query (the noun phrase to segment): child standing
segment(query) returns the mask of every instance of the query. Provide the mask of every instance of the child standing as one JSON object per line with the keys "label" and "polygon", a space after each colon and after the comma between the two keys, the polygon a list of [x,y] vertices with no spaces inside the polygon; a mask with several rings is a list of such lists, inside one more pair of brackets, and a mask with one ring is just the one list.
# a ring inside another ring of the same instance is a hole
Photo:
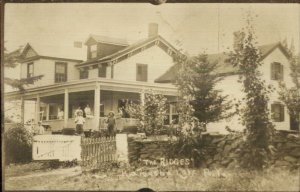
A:
{"label": "child standing", "polygon": [[78,135],[82,135],[83,133],[83,124],[85,123],[85,119],[83,117],[83,113],[84,112],[80,111],[77,113],[77,117],[75,118],[76,128],[76,132]]}
{"label": "child standing", "polygon": [[108,127],[106,128],[108,128],[108,132],[109,136],[114,136],[114,130],[115,132],[114,128],[115,130],[116,121],[114,117],[114,113],[113,112],[109,112],[108,117],[106,121]]}

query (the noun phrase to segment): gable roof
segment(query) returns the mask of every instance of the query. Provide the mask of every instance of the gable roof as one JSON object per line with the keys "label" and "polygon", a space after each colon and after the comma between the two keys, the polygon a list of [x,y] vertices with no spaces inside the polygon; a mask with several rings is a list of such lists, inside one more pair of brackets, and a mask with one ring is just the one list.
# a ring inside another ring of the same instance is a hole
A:
{"label": "gable roof", "polygon": [[85,62],[76,65],[79,67],[97,63],[106,63],[119,58],[134,51],[138,49],[154,42],[158,40],[159,41],[163,43],[175,52],[177,52],[177,49],[174,47],[172,45],[159,35],[155,36],[140,40],[114,53],[97,59],[85,61]]}
{"label": "gable roof", "polygon": [[85,45],[87,45],[89,41],[93,40],[100,43],[104,43],[111,44],[127,46],[129,45],[127,41],[127,40],[119,38],[110,37],[98,35],[90,34],[90,35],[86,41],[85,40]]}
{"label": "gable roof", "polygon": [[37,44],[27,43],[24,47],[21,53],[21,56],[25,57],[24,56],[30,49],[33,50],[36,55],[36,58],[44,57],[51,58],[56,59],[54,58],[61,59],[77,61],[82,61],[85,57],[86,53],[87,52],[82,50],[82,48],[76,48],[72,46],[67,46],[63,44],[51,45],[53,44]]}
{"label": "gable roof", "polygon": [[[224,53],[221,53],[217,54],[209,54],[208,53],[207,58],[210,63],[218,62],[218,67],[216,70],[217,73],[221,75],[230,75],[237,74],[238,70],[237,68],[233,67],[230,63],[225,61],[230,57],[226,54]],[[287,58],[288,54],[286,50],[279,41],[276,43],[263,45],[258,47],[258,48],[261,52],[262,60],[265,58],[277,48],[279,48]],[[170,83],[174,81],[176,73],[180,67],[177,63],[170,68],[165,73],[155,80],[156,83]]]}

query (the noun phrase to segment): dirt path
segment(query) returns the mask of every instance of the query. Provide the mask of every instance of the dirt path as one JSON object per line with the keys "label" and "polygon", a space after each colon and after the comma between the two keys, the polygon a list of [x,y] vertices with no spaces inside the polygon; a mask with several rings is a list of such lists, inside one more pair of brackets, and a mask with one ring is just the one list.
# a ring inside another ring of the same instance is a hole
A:
{"label": "dirt path", "polygon": [[77,176],[81,174],[81,169],[78,165],[78,167],[67,168],[51,170],[46,172],[37,172],[39,173],[32,172],[26,175],[6,177],[5,180],[5,189],[10,190],[43,190],[48,189],[52,185],[56,185],[61,181],[66,178],[69,177]]}

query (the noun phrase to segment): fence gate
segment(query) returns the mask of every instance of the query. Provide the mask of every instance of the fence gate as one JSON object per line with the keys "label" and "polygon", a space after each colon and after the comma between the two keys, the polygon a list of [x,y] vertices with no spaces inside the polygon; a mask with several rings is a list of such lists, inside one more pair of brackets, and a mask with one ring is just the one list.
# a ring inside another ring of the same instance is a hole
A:
{"label": "fence gate", "polygon": [[84,170],[87,170],[98,169],[103,165],[108,162],[116,162],[116,141],[115,137],[102,137],[98,138],[82,138],[81,145],[82,150],[81,151],[81,157],[82,163],[81,165]]}

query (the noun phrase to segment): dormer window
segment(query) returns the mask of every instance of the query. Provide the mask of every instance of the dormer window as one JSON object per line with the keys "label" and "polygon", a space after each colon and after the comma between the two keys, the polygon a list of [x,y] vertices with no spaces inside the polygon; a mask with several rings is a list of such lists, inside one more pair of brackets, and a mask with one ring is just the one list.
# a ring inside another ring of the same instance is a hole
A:
{"label": "dormer window", "polygon": [[281,63],[277,62],[273,62],[272,64],[271,62],[271,80],[283,80],[283,65]]}
{"label": "dormer window", "polygon": [[90,48],[90,52],[91,58],[96,58],[97,56],[97,44],[93,45],[91,45]]}

